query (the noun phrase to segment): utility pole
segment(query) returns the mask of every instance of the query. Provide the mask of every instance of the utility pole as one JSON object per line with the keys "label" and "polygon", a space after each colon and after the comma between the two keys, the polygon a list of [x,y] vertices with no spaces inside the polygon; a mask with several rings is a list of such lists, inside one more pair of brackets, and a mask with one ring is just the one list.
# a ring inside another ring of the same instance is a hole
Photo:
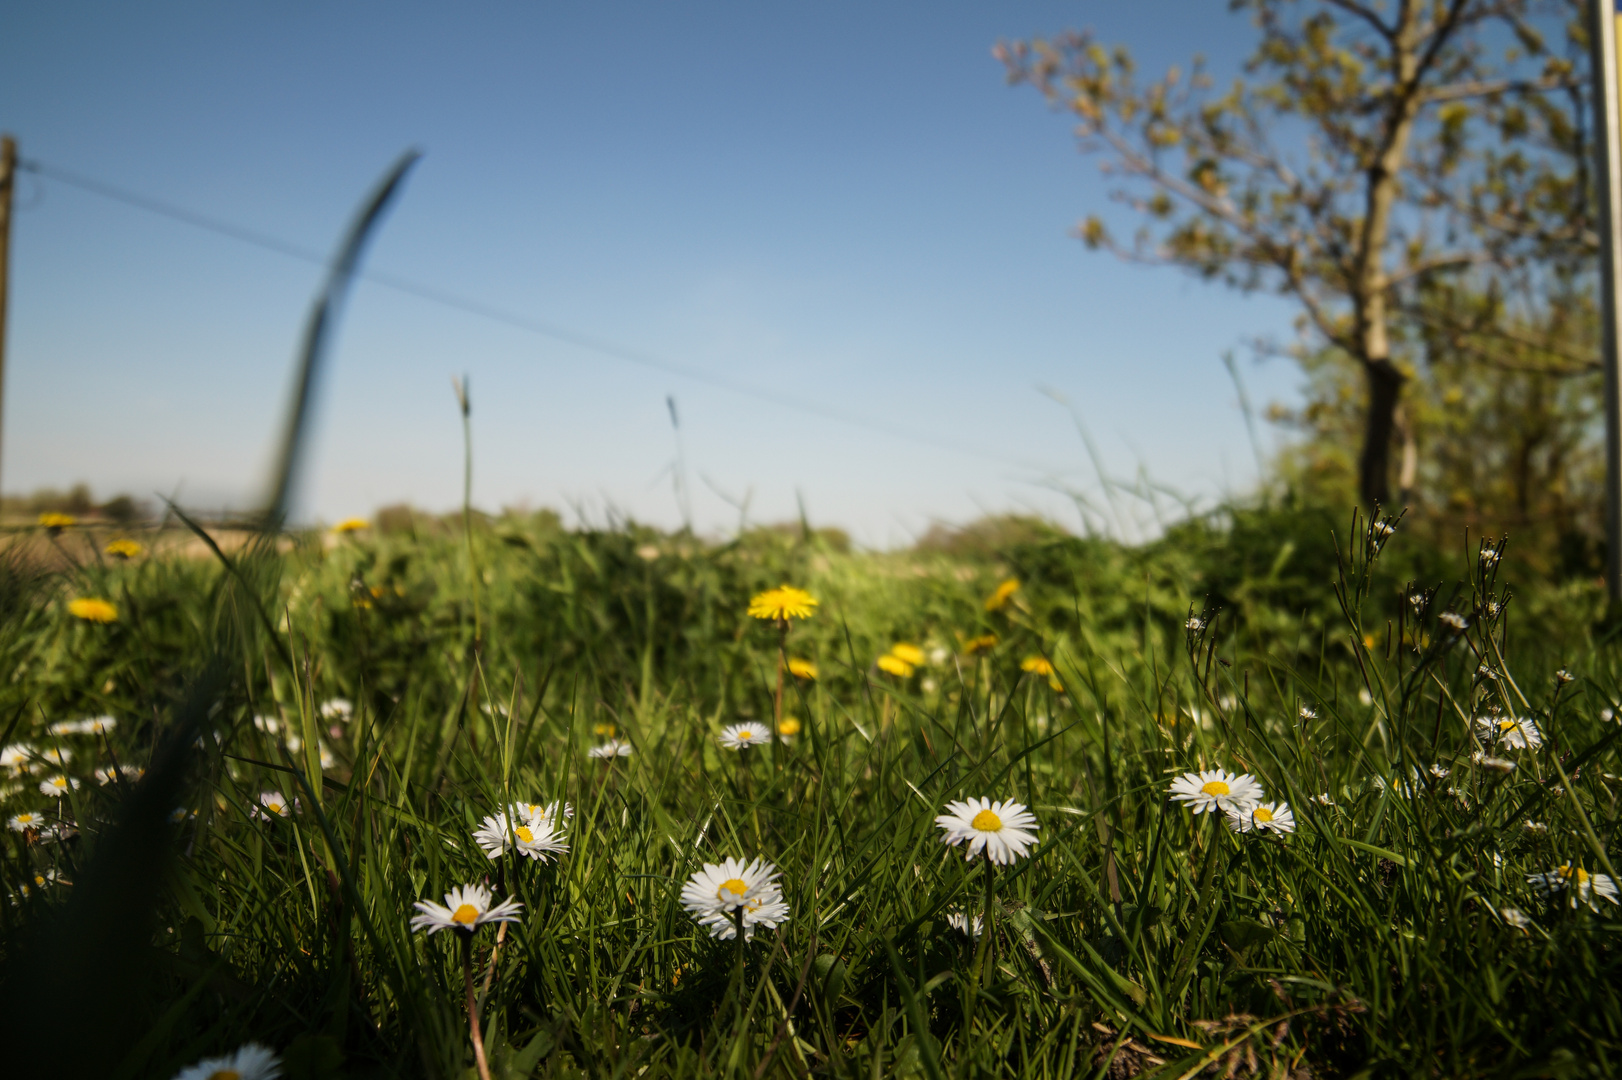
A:
{"label": "utility pole", "polygon": [[7,330],[9,249],[11,218],[16,172],[16,141],[9,135],[0,136],[0,446],[3,446],[4,386]]}
{"label": "utility pole", "polygon": [[1622,275],[1618,257],[1622,257],[1622,131],[1619,127],[1619,92],[1617,50],[1618,25],[1613,0],[1590,0],[1593,96],[1597,133],[1596,146],[1601,259],[1602,359],[1604,373],[1606,473],[1605,508],[1606,546],[1606,581],[1611,618],[1622,612],[1622,369],[1619,365],[1619,346],[1622,341]]}

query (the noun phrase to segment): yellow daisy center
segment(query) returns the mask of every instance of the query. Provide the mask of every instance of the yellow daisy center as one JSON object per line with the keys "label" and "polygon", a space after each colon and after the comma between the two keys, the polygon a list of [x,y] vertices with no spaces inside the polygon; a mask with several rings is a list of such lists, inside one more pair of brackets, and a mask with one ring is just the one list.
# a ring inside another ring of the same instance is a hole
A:
{"label": "yellow daisy center", "polygon": [[723,882],[719,887],[717,893],[717,898],[721,900],[728,900],[727,893],[731,893],[734,897],[742,897],[747,891],[747,885],[742,879],[734,878]]}
{"label": "yellow daisy center", "polygon": [[267,804],[267,809],[271,812],[279,815],[282,811],[282,804],[273,801]]}
{"label": "yellow daisy center", "polygon": [[1002,827],[1002,821],[996,814],[989,809],[985,809],[978,812],[971,822],[972,827],[979,831],[988,832],[999,831]]}
{"label": "yellow daisy center", "polygon": [[60,788],[64,788],[67,786],[67,782],[65,778],[57,777],[59,778],[53,778],[51,782],[54,787]]}
{"label": "yellow daisy center", "polygon": [[1211,781],[1203,785],[1201,791],[1205,794],[1213,796],[1225,796],[1231,794],[1230,786],[1226,782],[1220,781]]}
{"label": "yellow daisy center", "polygon": [[737,737],[739,741],[748,741],[753,738],[753,731],[746,729],[737,733]]}
{"label": "yellow daisy center", "polygon": [[208,1076],[207,1080],[241,1080],[241,1074],[236,1070],[227,1068],[214,1071]]}
{"label": "yellow daisy center", "polygon": [[1258,807],[1253,812],[1253,819],[1259,823],[1270,822],[1274,820],[1274,815],[1271,810],[1265,807]]}
{"label": "yellow daisy center", "polygon": [[1560,868],[1558,872],[1561,877],[1569,880],[1574,878],[1579,885],[1587,884],[1591,876],[1588,872],[1579,867],[1574,869],[1567,865]]}
{"label": "yellow daisy center", "polygon": [[1498,725],[1499,730],[1502,732],[1510,731],[1518,726],[1516,722],[1512,720],[1501,720]]}
{"label": "yellow daisy center", "polygon": [[451,916],[452,922],[470,926],[475,923],[479,915],[478,909],[472,904],[464,903],[458,907]]}
{"label": "yellow daisy center", "polygon": [[521,843],[525,844],[529,844],[533,843],[533,833],[528,827],[520,826],[514,830],[514,834]]}

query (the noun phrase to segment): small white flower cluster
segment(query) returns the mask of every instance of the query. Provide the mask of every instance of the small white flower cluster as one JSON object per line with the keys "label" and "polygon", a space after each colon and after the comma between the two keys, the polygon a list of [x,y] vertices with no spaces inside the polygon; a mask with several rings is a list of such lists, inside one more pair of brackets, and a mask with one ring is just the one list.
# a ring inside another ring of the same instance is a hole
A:
{"label": "small white flower cluster", "polygon": [[635,749],[629,742],[612,737],[605,742],[589,749],[588,756],[594,759],[601,759],[606,760],[618,757],[628,757],[633,755]]}
{"label": "small white flower cluster", "polygon": [[109,766],[95,770],[94,776],[99,785],[104,785],[120,781],[127,783],[133,783],[139,781],[145,774],[145,768],[132,765],[122,765],[120,766]]}
{"label": "small white flower cluster", "polygon": [[59,736],[66,735],[98,735],[110,732],[117,727],[117,718],[110,716],[64,721],[60,721],[51,725],[48,729],[50,734]]}
{"label": "small white flower cluster", "polygon": [[1468,619],[1462,614],[1452,611],[1445,611],[1438,616],[1438,621],[1456,631],[1464,631],[1468,626]]}
{"label": "small white flower cluster", "polygon": [[[255,714],[251,720],[256,729],[268,735],[275,736],[281,731],[282,726],[275,717]],[[288,723],[285,744],[288,751],[293,754],[300,754],[305,742],[295,730],[296,725]],[[322,770],[330,769],[336,764],[336,760],[328,747],[323,743],[318,743],[319,763]],[[333,702],[329,702],[322,706],[323,714]],[[347,706],[347,702],[342,703]]]}
{"label": "small white flower cluster", "polygon": [[777,867],[758,857],[746,864],[742,859],[729,858],[719,864],[706,863],[688,879],[681,892],[682,905],[691,916],[715,938],[729,940],[735,938],[741,923],[745,941],[751,940],[756,926],[774,928],[789,919],[789,908],[782,895]]}
{"label": "small white flower cluster", "polygon": [[1293,813],[1288,805],[1282,802],[1263,802],[1265,794],[1260,784],[1250,774],[1232,774],[1220,769],[1183,774],[1171,783],[1171,799],[1188,805],[1194,814],[1221,811],[1226,817],[1229,828],[1236,832],[1267,832],[1290,833],[1296,830]]}
{"label": "small white flower cluster", "polygon": [[473,834],[473,839],[492,861],[510,850],[543,863],[569,851],[569,844],[563,835],[567,819],[573,816],[573,807],[566,803],[554,802],[550,804],[526,803],[513,804],[505,811],[484,817],[482,825]]}
{"label": "small white flower cluster", "polygon": [[63,768],[73,757],[72,751],[64,748],[37,748],[25,743],[13,743],[0,750],[0,775],[19,777],[44,771],[54,766]]}

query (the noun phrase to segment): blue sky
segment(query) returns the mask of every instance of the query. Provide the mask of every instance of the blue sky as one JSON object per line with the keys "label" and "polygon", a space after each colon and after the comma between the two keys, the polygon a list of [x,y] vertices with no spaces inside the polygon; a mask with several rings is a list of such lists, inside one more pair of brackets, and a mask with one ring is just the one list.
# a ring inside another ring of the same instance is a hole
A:
{"label": "blue sky", "polygon": [[[1202,52],[1225,71],[1248,49],[1248,27],[1218,2],[685,4],[502,2],[457,5],[278,2],[68,3],[13,8],[0,41],[0,127],[17,135],[23,155],[321,251],[330,249],[360,197],[403,148],[426,152],[367,259],[370,267],[697,370],[982,453],[963,452],[785,408],[361,282],[337,342],[302,500],[304,516],[331,520],[401,500],[439,511],[460,503],[461,437],[450,377],[471,375],[477,504],[551,506],[600,522],[614,512],[669,526],[681,520],[668,471],[676,450],[664,399],[678,399],[695,524],[709,532],[734,528],[745,496],[754,522],[809,515],[878,546],[905,542],[935,520],[964,521],[988,511],[1036,511],[1078,524],[1064,487],[1097,489],[1071,416],[1037,388],[1060,390],[1086,419],[1110,471],[1148,474],[1179,492],[1213,498],[1251,484],[1256,464],[1221,355],[1257,334],[1287,334],[1292,310],[1277,298],[1248,298],[1086,250],[1067,230],[1107,204],[1097,162],[1077,153],[1068,123],[1027,88],[1009,89],[990,51],[996,41],[1088,26],[1132,46],[1149,72]],[[88,481],[98,494],[176,492],[192,506],[244,503],[261,486],[317,267],[32,176],[18,189],[3,459],[7,492]],[[1242,363],[1257,405],[1295,398],[1295,370]]]}

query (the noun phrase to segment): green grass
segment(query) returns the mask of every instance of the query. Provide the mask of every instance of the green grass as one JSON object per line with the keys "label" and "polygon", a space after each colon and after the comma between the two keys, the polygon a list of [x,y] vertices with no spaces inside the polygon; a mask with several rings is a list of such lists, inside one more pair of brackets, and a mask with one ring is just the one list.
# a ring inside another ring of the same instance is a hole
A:
{"label": "green grass", "polygon": [[[1486,567],[1474,551],[1408,550],[1401,532],[1378,554],[1366,527],[1295,509],[1190,523],[1141,548],[1048,535],[994,550],[849,553],[818,533],[762,530],[723,545],[636,528],[566,532],[547,517],[493,519],[466,537],[429,528],[187,558],[163,553],[41,576],[13,557],[0,591],[0,727],[7,743],[67,747],[80,788],[61,801],[37,793],[41,773],[11,781],[3,813],[60,809],[69,837],[5,833],[1,1037],[33,1075],[162,1076],[253,1039],[283,1051],[287,1077],[475,1076],[456,935],[411,933],[412,903],[477,880],[526,905],[492,960],[496,931],[480,929],[473,950],[493,1075],[1039,1077],[1245,1075],[1605,1076],[1622,1070],[1621,912],[1543,900],[1525,878],[1570,861],[1598,873],[1617,863],[1619,725],[1600,715],[1622,698],[1618,645],[1591,632],[1600,601],[1592,584],[1539,584],[1513,598],[1514,552]],[[741,950],[701,934],[679,905],[680,884],[700,862],[762,855],[781,867],[792,920]],[[1042,825],[1033,856],[995,873],[985,954],[946,924],[950,912],[987,909],[987,871],[941,843],[933,820],[947,800],[982,795],[1028,802]],[[786,581],[809,588],[822,606],[788,636],[788,653],[819,665],[817,681],[790,680],[784,712],[804,722],[796,741],[740,755],[717,747],[723,723],[772,717],[777,634],[743,613],[752,592]],[[1167,800],[1175,775],[1210,766],[1251,772],[1297,816],[1293,836],[1244,838]],[[572,802],[571,851],[554,864],[486,859],[470,839],[481,817],[514,800]],[[1490,705],[1537,720],[1548,740],[1506,776],[1476,763],[1473,719]],[[873,660],[899,640],[935,656],[906,680],[877,672]],[[120,719],[111,738],[47,735],[51,722],[107,713]],[[68,616],[67,599],[88,594],[116,602],[120,621],[98,626]],[[272,788],[301,800],[292,818],[263,820],[250,807]],[[113,759],[154,766],[139,786],[94,781]],[[610,727],[638,752],[608,765],[585,755]],[[268,715],[303,739],[296,754],[251,721]],[[988,613],[983,600],[1007,576],[1023,582],[1010,604]],[[1051,658],[1064,692],[1020,668],[1033,655]],[[332,733],[319,705],[341,695],[356,708]],[[1403,599],[1409,579],[1440,592],[1423,613]],[[1470,617],[1463,635],[1437,621],[1449,607]],[[998,646],[970,657],[961,643],[987,633]],[[1532,917],[1523,931],[1497,914],[1510,905]]]}

